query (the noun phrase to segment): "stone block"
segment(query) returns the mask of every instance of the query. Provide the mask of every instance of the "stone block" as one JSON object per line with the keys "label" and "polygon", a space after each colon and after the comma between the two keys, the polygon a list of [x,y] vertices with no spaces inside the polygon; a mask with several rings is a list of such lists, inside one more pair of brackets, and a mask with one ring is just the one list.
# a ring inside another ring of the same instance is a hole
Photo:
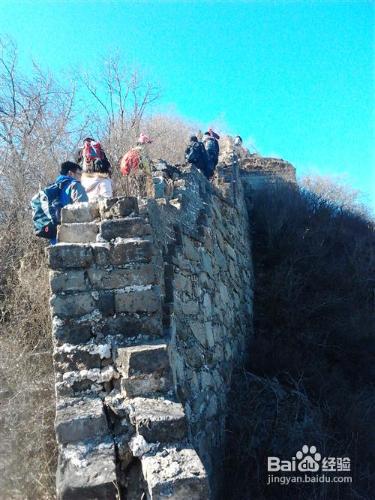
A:
{"label": "stone block", "polygon": [[184,254],[188,260],[199,261],[200,259],[200,255],[197,248],[195,246],[193,240],[185,235],[183,235],[183,248]]}
{"label": "stone block", "polygon": [[137,215],[139,212],[137,198],[135,197],[121,197],[119,198],[109,198],[103,199],[99,201],[99,208],[101,219],[121,218],[126,217],[132,215]]}
{"label": "stone block", "polygon": [[192,331],[195,338],[199,341],[201,345],[205,347],[207,344],[207,335],[206,330],[205,323],[204,323],[200,321],[196,321],[194,322],[190,322],[190,326],[191,330]]}
{"label": "stone block", "polygon": [[168,346],[164,343],[157,343],[153,344],[148,344],[136,345],[117,349],[117,356],[116,361],[119,371],[126,377],[138,375],[156,373],[160,375],[165,375],[169,373],[170,365],[169,367]]}
{"label": "stone block", "polygon": [[68,320],[64,321],[59,318],[54,317],[52,323],[52,334],[54,338],[57,342],[59,344],[67,343],[72,344],[79,344],[84,343],[88,341],[92,338],[92,333],[91,324],[88,322],[77,323],[76,321],[72,320]]}
{"label": "stone block", "polygon": [[60,243],[49,247],[47,249],[49,260],[49,264],[52,269],[84,268],[89,267],[93,261],[93,255],[91,247],[89,245],[79,244]]}
{"label": "stone block", "polygon": [[50,271],[49,276],[50,280],[51,292],[56,293],[63,291],[82,291],[87,289],[85,282],[84,271],[76,270],[70,271]]}
{"label": "stone block", "polygon": [[115,306],[116,312],[122,313],[127,312],[133,313],[138,312],[153,312],[161,310],[161,302],[160,289],[158,286],[143,285],[130,287],[123,290],[119,290],[115,292]]}
{"label": "stone block", "polygon": [[107,220],[102,221],[100,230],[102,238],[108,241],[118,238],[127,238],[140,237],[151,234],[151,229],[150,225],[146,223],[144,219],[140,217],[127,217],[127,218]]}
{"label": "stone block", "polygon": [[103,316],[111,316],[115,314],[115,306],[114,293],[110,291],[102,291],[98,292],[97,291],[93,292],[94,297],[95,295],[97,309],[101,312]]}
{"label": "stone block", "polygon": [[105,267],[110,265],[111,264],[110,259],[110,244],[108,243],[94,243],[90,246],[92,246],[93,258],[94,261],[97,266]]}
{"label": "stone block", "polygon": [[151,264],[140,264],[125,268],[108,270],[104,269],[90,268],[88,271],[88,276],[91,286],[96,289],[110,289],[123,288],[127,286],[152,284],[156,283],[156,275],[154,266]]}
{"label": "stone block", "polygon": [[75,398],[65,400],[57,403],[55,423],[55,429],[58,442],[64,444],[84,440],[88,438],[94,438],[108,434],[108,428],[102,402],[100,398]]}
{"label": "stone block", "polygon": [[137,396],[152,396],[165,394],[172,389],[171,376],[161,376],[157,374],[146,374],[148,375],[135,376],[127,378],[122,378],[120,381],[120,388],[121,392],[125,397],[130,398]]}
{"label": "stone block", "polygon": [[161,500],[164,498],[172,498],[175,500],[206,500],[210,498],[209,484],[205,470],[201,461],[194,449],[190,448],[183,448],[172,446],[163,447],[162,450],[151,452],[141,457],[142,469],[145,480],[147,484],[149,498],[155,500]]}
{"label": "stone block", "polygon": [[61,448],[59,456],[56,479],[57,491],[57,496],[58,500],[112,500],[116,499],[118,490],[116,480],[115,450],[112,439],[108,437],[105,441],[101,442],[92,441],[69,444]]}
{"label": "stone block", "polygon": [[57,346],[54,351],[55,371],[59,371],[63,373],[70,371],[85,370],[95,368],[100,369],[102,365],[102,360],[111,358],[111,347],[107,344],[95,344],[91,343],[89,344],[83,344],[79,345],[69,344],[64,344],[61,346]]}
{"label": "stone block", "polygon": [[55,351],[53,357],[55,364],[54,363],[55,372],[64,373],[70,371],[89,369],[96,368],[100,369],[101,365],[101,360],[99,355],[90,355],[90,353],[86,351],[67,352],[61,351]]}
{"label": "stone block", "polygon": [[159,442],[173,442],[185,438],[187,433],[186,417],[182,405],[173,401],[165,399],[156,399],[136,397],[128,401],[130,402],[127,406],[130,423],[135,426],[137,432],[144,437],[147,441],[152,443]]}
{"label": "stone block", "polygon": [[78,223],[62,224],[58,227],[57,236],[59,242],[72,243],[85,243],[96,242],[96,237],[98,233],[98,225],[94,222],[88,222],[86,223]]}
{"label": "stone block", "polygon": [[63,224],[92,222],[99,217],[99,210],[97,202],[85,202],[83,203],[79,203],[68,205],[62,209],[61,216],[61,220]]}
{"label": "stone block", "polygon": [[152,241],[133,238],[128,238],[115,243],[110,252],[110,263],[116,266],[118,266],[134,262],[150,262],[153,254],[153,246]]}
{"label": "stone block", "polygon": [[115,335],[120,334],[126,337],[136,337],[140,335],[148,335],[152,337],[160,337],[162,334],[162,323],[160,314],[118,314],[114,317],[108,318],[103,325],[103,333],[106,335]]}
{"label": "stone block", "polygon": [[199,306],[197,302],[193,300],[189,300],[185,302],[182,302],[182,310],[183,314],[190,315],[197,315],[199,312]]}
{"label": "stone block", "polygon": [[50,300],[50,303],[52,310],[53,315],[56,315],[63,318],[78,317],[92,312],[96,307],[94,299],[90,292],[83,292],[70,295],[53,295]]}

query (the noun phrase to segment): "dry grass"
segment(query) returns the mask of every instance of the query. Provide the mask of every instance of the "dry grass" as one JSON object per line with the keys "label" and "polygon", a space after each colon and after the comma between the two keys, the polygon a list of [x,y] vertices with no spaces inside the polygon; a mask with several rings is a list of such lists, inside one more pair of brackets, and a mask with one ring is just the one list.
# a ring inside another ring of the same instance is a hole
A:
{"label": "dry grass", "polygon": [[[253,254],[255,270],[255,334],[244,370],[238,373],[233,382],[228,429],[225,499],[237,498],[274,499],[307,498],[324,500],[354,498],[371,499],[375,486],[374,456],[375,416],[374,365],[375,358],[374,319],[373,313],[375,276],[374,223],[356,211],[351,210],[346,198],[335,203],[332,197],[327,199],[320,191],[316,194],[281,185],[267,189],[255,196],[251,218],[253,225]],[[314,488],[308,485],[295,487],[265,486],[266,456],[272,454],[288,458],[310,439],[326,456],[351,457],[353,484]],[[301,434],[291,414],[297,402],[274,397],[281,389],[304,396],[298,399],[310,419],[315,435],[306,430]],[[268,404],[277,425],[265,425]],[[264,392],[259,391],[260,384],[251,383],[254,372],[263,383]]]}

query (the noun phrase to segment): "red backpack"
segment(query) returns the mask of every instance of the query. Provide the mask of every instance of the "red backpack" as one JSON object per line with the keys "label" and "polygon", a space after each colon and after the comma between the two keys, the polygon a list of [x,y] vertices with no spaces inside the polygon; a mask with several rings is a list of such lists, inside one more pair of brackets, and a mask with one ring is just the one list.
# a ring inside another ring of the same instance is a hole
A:
{"label": "red backpack", "polygon": [[87,166],[92,165],[98,160],[104,160],[104,153],[100,143],[96,141],[85,141],[82,152],[83,166]]}
{"label": "red backpack", "polygon": [[120,165],[120,169],[121,173],[123,176],[128,175],[132,170],[136,171],[138,169],[140,161],[140,152],[136,149],[131,149],[124,155],[121,161]]}

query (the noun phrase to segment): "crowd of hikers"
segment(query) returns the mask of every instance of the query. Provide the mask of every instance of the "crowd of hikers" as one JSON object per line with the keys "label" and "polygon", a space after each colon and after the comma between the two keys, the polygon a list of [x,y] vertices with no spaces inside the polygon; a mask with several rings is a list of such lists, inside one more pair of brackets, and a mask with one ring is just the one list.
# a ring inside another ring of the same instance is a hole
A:
{"label": "crowd of hikers", "polygon": [[[102,198],[109,198],[113,196],[112,177],[112,167],[100,143],[91,137],[85,137],[75,157],[75,162],[69,161],[63,162],[60,167],[60,173],[53,184],[38,192],[31,202],[35,235],[49,239],[53,245],[57,240],[57,227],[60,222],[60,213],[62,208],[70,204],[81,202],[96,201]],[[190,142],[185,151],[186,162],[197,167],[208,180],[212,180],[219,157],[219,135],[210,128],[199,139],[195,135],[190,137]],[[120,171],[123,177],[134,174],[143,177],[151,177],[153,168],[149,156],[147,146],[153,142],[151,138],[141,132],[135,147],[125,153],[120,162]]]}

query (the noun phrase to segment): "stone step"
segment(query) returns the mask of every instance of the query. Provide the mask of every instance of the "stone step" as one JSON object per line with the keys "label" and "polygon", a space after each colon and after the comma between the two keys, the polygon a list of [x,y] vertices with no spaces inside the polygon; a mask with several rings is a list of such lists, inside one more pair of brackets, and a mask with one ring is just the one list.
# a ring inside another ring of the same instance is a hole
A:
{"label": "stone step", "polygon": [[184,439],[187,433],[187,427],[185,413],[182,405],[171,400],[158,398],[158,399],[137,397],[125,400],[125,406],[129,421],[134,426],[137,433],[142,436],[147,442],[154,443],[158,442],[163,443],[178,441]]}
{"label": "stone step", "polygon": [[114,444],[110,436],[100,442],[91,440],[78,442],[59,447],[59,457],[56,476],[57,496],[58,500],[115,500],[118,496],[118,489],[116,479],[115,450]]}
{"label": "stone step", "polygon": [[146,263],[151,261],[153,254],[153,244],[150,240],[139,238],[117,238],[114,245],[111,248],[109,254],[110,264],[117,266],[125,265],[131,263]]}
{"label": "stone step", "polygon": [[121,218],[133,215],[134,216],[139,214],[138,202],[136,197],[121,197],[117,198],[116,197],[112,198],[106,198],[99,201],[99,209],[101,218],[104,219]]}
{"label": "stone step", "polygon": [[102,400],[100,398],[87,397],[66,399],[57,402],[55,424],[55,429],[58,442],[64,444],[82,441],[88,438],[94,438],[108,434],[108,429],[106,417],[104,411]]}
{"label": "stone step", "polygon": [[141,457],[142,469],[144,478],[147,484],[148,492],[148,498],[151,500],[162,500],[169,498],[175,500],[206,500],[210,498],[208,479],[205,470],[201,461],[195,450],[181,443],[180,444],[165,446],[158,450],[147,453]]}
{"label": "stone step", "polygon": [[93,222],[94,220],[99,218],[99,210],[97,202],[84,202],[80,203],[75,203],[67,206],[62,209],[61,214],[61,222],[64,224]]}
{"label": "stone step", "polygon": [[121,238],[142,237],[151,234],[151,226],[141,217],[124,217],[126,218],[111,219],[102,221],[100,225],[100,229],[101,237],[108,241],[115,239],[119,237]]}
{"label": "stone step", "polygon": [[55,385],[55,389],[57,396],[61,398],[82,396],[88,392],[93,393],[100,393],[107,387],[108,383],[119,377],[118,372],[110,365],[102,368],[101,369],[97,368],[71,371],[60,374],[56,371],[57,381]]}
{"label": "stone step", "polygon": [[117,349],[116,368],[122,376],[121,383],[121,389],[126,397],[145,396],[157,392],[168,392],[172,386],[170,366],[168,354],[168,346],[164,343],[151,343],[153,344],[136,345]]}
{"label": "stone step", "polygon": [[86,222],[84,223],[76,223],[62,224],[58,226],[57,237],[58,241],[64,243],[85,243],[96,242],[96,238],[99,231],[99,225],[95,222]]}
{"label": "stone step", "polygon": [[111,345],[107,343],[95,343],[91,342],[86,344],[83,343],[78,345],[66,343],[61,346],[56,346],[53,353],[55,371],[61,373],[79,370],[87,370],[95,368],[101,369],[103,363],[108,365],[108,361],[111,357]]}

